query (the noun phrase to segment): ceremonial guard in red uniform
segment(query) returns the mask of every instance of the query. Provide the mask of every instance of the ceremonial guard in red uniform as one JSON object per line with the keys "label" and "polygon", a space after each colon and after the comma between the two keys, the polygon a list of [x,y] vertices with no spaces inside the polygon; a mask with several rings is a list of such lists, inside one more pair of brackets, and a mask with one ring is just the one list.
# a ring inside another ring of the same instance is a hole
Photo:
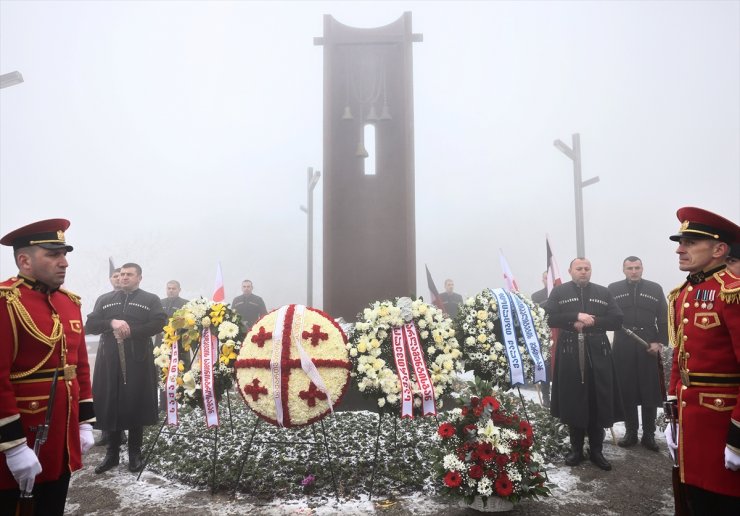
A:
{"label": "ceremonial guard in red uniform", "polygon": [[0,284],[0,452],[0,504],[0,514],[14,514],[20,498],[20,507],[35,505],[34,514],[63,515],[70,474],[82,467],[81,455],[93,444],[91,424],[94,420],[90,375],[78,295],[59,288],[64,282],[67,265],[66,255],[74,248],[66,244],[64,233],[70,222],[61,218],[37,222],[13,231],[0,240],[0,244],[12,246],[19,274]]}
{"label": "ceremonial guard in red uniform", "polygon": [[666,439],[673,454],[677,448],[681,482],[685,489],[692,512],[697,515],[740,514],[740,280],[725,269],[725,259],[732,243],[740,241],[740,227],[716,214],[697,208],[687,207],[678,210],[677,215],[682,224],[678,234],[669,237],[678,243],[679,269],[689,272],[688,280],[669,294],[669,335],[674,351],[668,398],[676,400],[678,412],[678,436],[671,435],[670,426],[666,429]]}

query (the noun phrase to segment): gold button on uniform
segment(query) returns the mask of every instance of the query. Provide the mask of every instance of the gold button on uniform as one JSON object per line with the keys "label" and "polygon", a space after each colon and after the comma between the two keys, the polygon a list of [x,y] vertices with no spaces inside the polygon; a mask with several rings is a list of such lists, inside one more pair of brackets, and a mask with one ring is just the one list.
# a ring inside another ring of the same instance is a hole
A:
{"label": "gold button on uniform", "polygon": [[684,304],[685,309],[686,307],[687,309],[690,305],[690,303],[686,302]]}
{"label": "gold button on uniform", "polygon": [[720,398],[716,398],[713,402],[714,406],[719,408],[724,406],[724,400]]}
{"label": "gold button on uniform", "polygon": [[32,401],[29,406],[30,406],[30,409],[33,410],[37,409],[39,406],[39,402],[37,401]]}
{"label": "gold button on uniform", "polygon": [[688,360],[690,357],[690,353],[686,352],[685,354],[685,358]]}
{"label": "gold button on uniform", "polygon": [[693,291],[693,286],[689,285],[687,289],[689,292],[692,291]]}
{"label": "gold button on uniform", "polygon": [[684,318],[682,322],[685,324],[688,324],[689,323],[689,319],[688,318]]}
{"label": "gold button on uniform", "polygon": [[683,385],[682,388],[682,390],[686,390],[688,387],[685,385]]}
{"label": "gold button on uniform", "polygon": [[706,324],[708,322],[708,318],[706,317],[702,317],[701,323]]}
{"label": "gold button on uniform", "polygon": [[686,407],[686,402],[684,401],[683,400],[681,406],[684,407]]}
{"label": "gold button on uniform", "polygon": [[688,336],[687,335],[683,335],[683,340],[686,341],[688,340]]}

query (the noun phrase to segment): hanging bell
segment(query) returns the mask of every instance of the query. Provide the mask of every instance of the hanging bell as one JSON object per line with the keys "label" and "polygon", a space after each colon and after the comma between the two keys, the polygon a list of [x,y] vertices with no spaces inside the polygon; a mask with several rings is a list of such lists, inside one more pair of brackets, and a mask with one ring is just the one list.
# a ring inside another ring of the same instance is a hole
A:
{"label": "hanging bell", "polygon": [[342,120],[351,120],[355,117],[353,117],[349,104],[344,109],[342,117]]}
{"label": "hanging bell", "polygon": [[369,111],[366,119],[369,121],[377,121],[378,119],[374,105],[372,105]]}
{"label": "hanging bell", "polygon": [[361,139],[358,143],[358,144],[356,152],[356,157],[361,158],[368,158],[369,154],[366,149],[364,145],[364,143]]}
{"label": "hanging bell", "polygon": [[382,109],[381,114],[379,118],[379,120],[388,120],[392,119],[391,115],[390,115],[388,107],[386,103],[384,103]]}

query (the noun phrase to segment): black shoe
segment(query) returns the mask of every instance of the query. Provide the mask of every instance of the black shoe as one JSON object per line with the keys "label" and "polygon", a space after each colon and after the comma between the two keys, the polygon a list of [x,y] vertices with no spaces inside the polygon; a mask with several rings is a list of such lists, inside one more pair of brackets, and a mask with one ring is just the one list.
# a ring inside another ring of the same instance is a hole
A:
{"label": "black shoe", "polygon": [[643,435],[641,442],[642,446],[651,451],[657,452],[661,450],[660,449],[655,440],[654,436],[650,435]]}
{"label": "black shoe", "polygon": [[127,436],[125,432],[126,431],[121,430],[120,433],[120,443],[123,444],[127,444],[128,440]]}
{"label": "black shoe", "polygon": [[129,471],[134,472],[138,472],[142,470],[144,466],[140,451],[133,453],[129,453]]}
{"label": "black shoe", "polygon": [[95,473],[100,474],[105,472],[119,465],[119,458],[118,454],[107,453],[102,463],[98,465],[95,469]]}
{"label": "black shoe", "polygon": [[606,460],[601,451],[597,451],[591,450],[589,454],[591,462],[601,469],[609,472],[612,468],[611,464]]}
{"label": "black shoe", "polygon": [[582,462],[585,458],[583,454],[582,450],[576,450],[572,449],[565,457],[565,464],[569,466],[576,466]]}
{"label": "black shoe", "polygon": [[626,448],[633,446],[638,443],[637,433],[627,432],[622,439],[618,441],[618,446]]}

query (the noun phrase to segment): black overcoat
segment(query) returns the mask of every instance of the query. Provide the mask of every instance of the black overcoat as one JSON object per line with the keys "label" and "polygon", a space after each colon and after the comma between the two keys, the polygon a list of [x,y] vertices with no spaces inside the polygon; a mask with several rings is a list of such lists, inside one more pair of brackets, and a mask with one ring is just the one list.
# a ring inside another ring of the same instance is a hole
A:
{"label": "black overcoat", "polygon": [[[160,332],[166,323],[166,315],[157,295],[138,289],[132,292],[116,291],[105,297],[88,316],[85,327],[90,334],[101,334],[93,386],[93,395],[97,418],[98,428],[112,431],[154,424],[158,421],[157,394],[158,375],[154,362],[152,336]],[[132,333],[124,342],[124,354],[126,365],[126,383],[124,384],[121,369],[118,346],[110,325],[112,319],[126,320]]]}
{"label": "black overcoat", "polygon": [[[580,428],[587,428],[589,420],[588,382],[592,380],[595,394],[596,422],[603,428],[611,427],[613,423],[624,419],[624,413],[612,357],[610,344],[605,332],[619,328],[622,322],[622,313],[607,288],[593,283],[580,288],[572,281],[555,287],[544,305],[550,326],[561,329],[559,333],[552,387],[551,413],[565,424]],[[584,329],[585,351],[585,374],[582,380],[579,358],[578,335],[573,326],[578,318],[578,313],[586,313],[595,316],[595,325]]]}
{"label": "black overcoat", "polygon": [[[623,331],[619,330],[614,333],[613,356],[616,370],[625,407],[641,405],[651,407],[662,406],[663,396],[661,391],[657,357],[646,352],[644,346],[637,342]],[[667,326],[667,304],[661,285],[644,279],[632,284],[626,280],[610,284],[608,288],[624,315],[623,325],[638,335],[648,343],[658,342],[666,346],[668,341]]]}

